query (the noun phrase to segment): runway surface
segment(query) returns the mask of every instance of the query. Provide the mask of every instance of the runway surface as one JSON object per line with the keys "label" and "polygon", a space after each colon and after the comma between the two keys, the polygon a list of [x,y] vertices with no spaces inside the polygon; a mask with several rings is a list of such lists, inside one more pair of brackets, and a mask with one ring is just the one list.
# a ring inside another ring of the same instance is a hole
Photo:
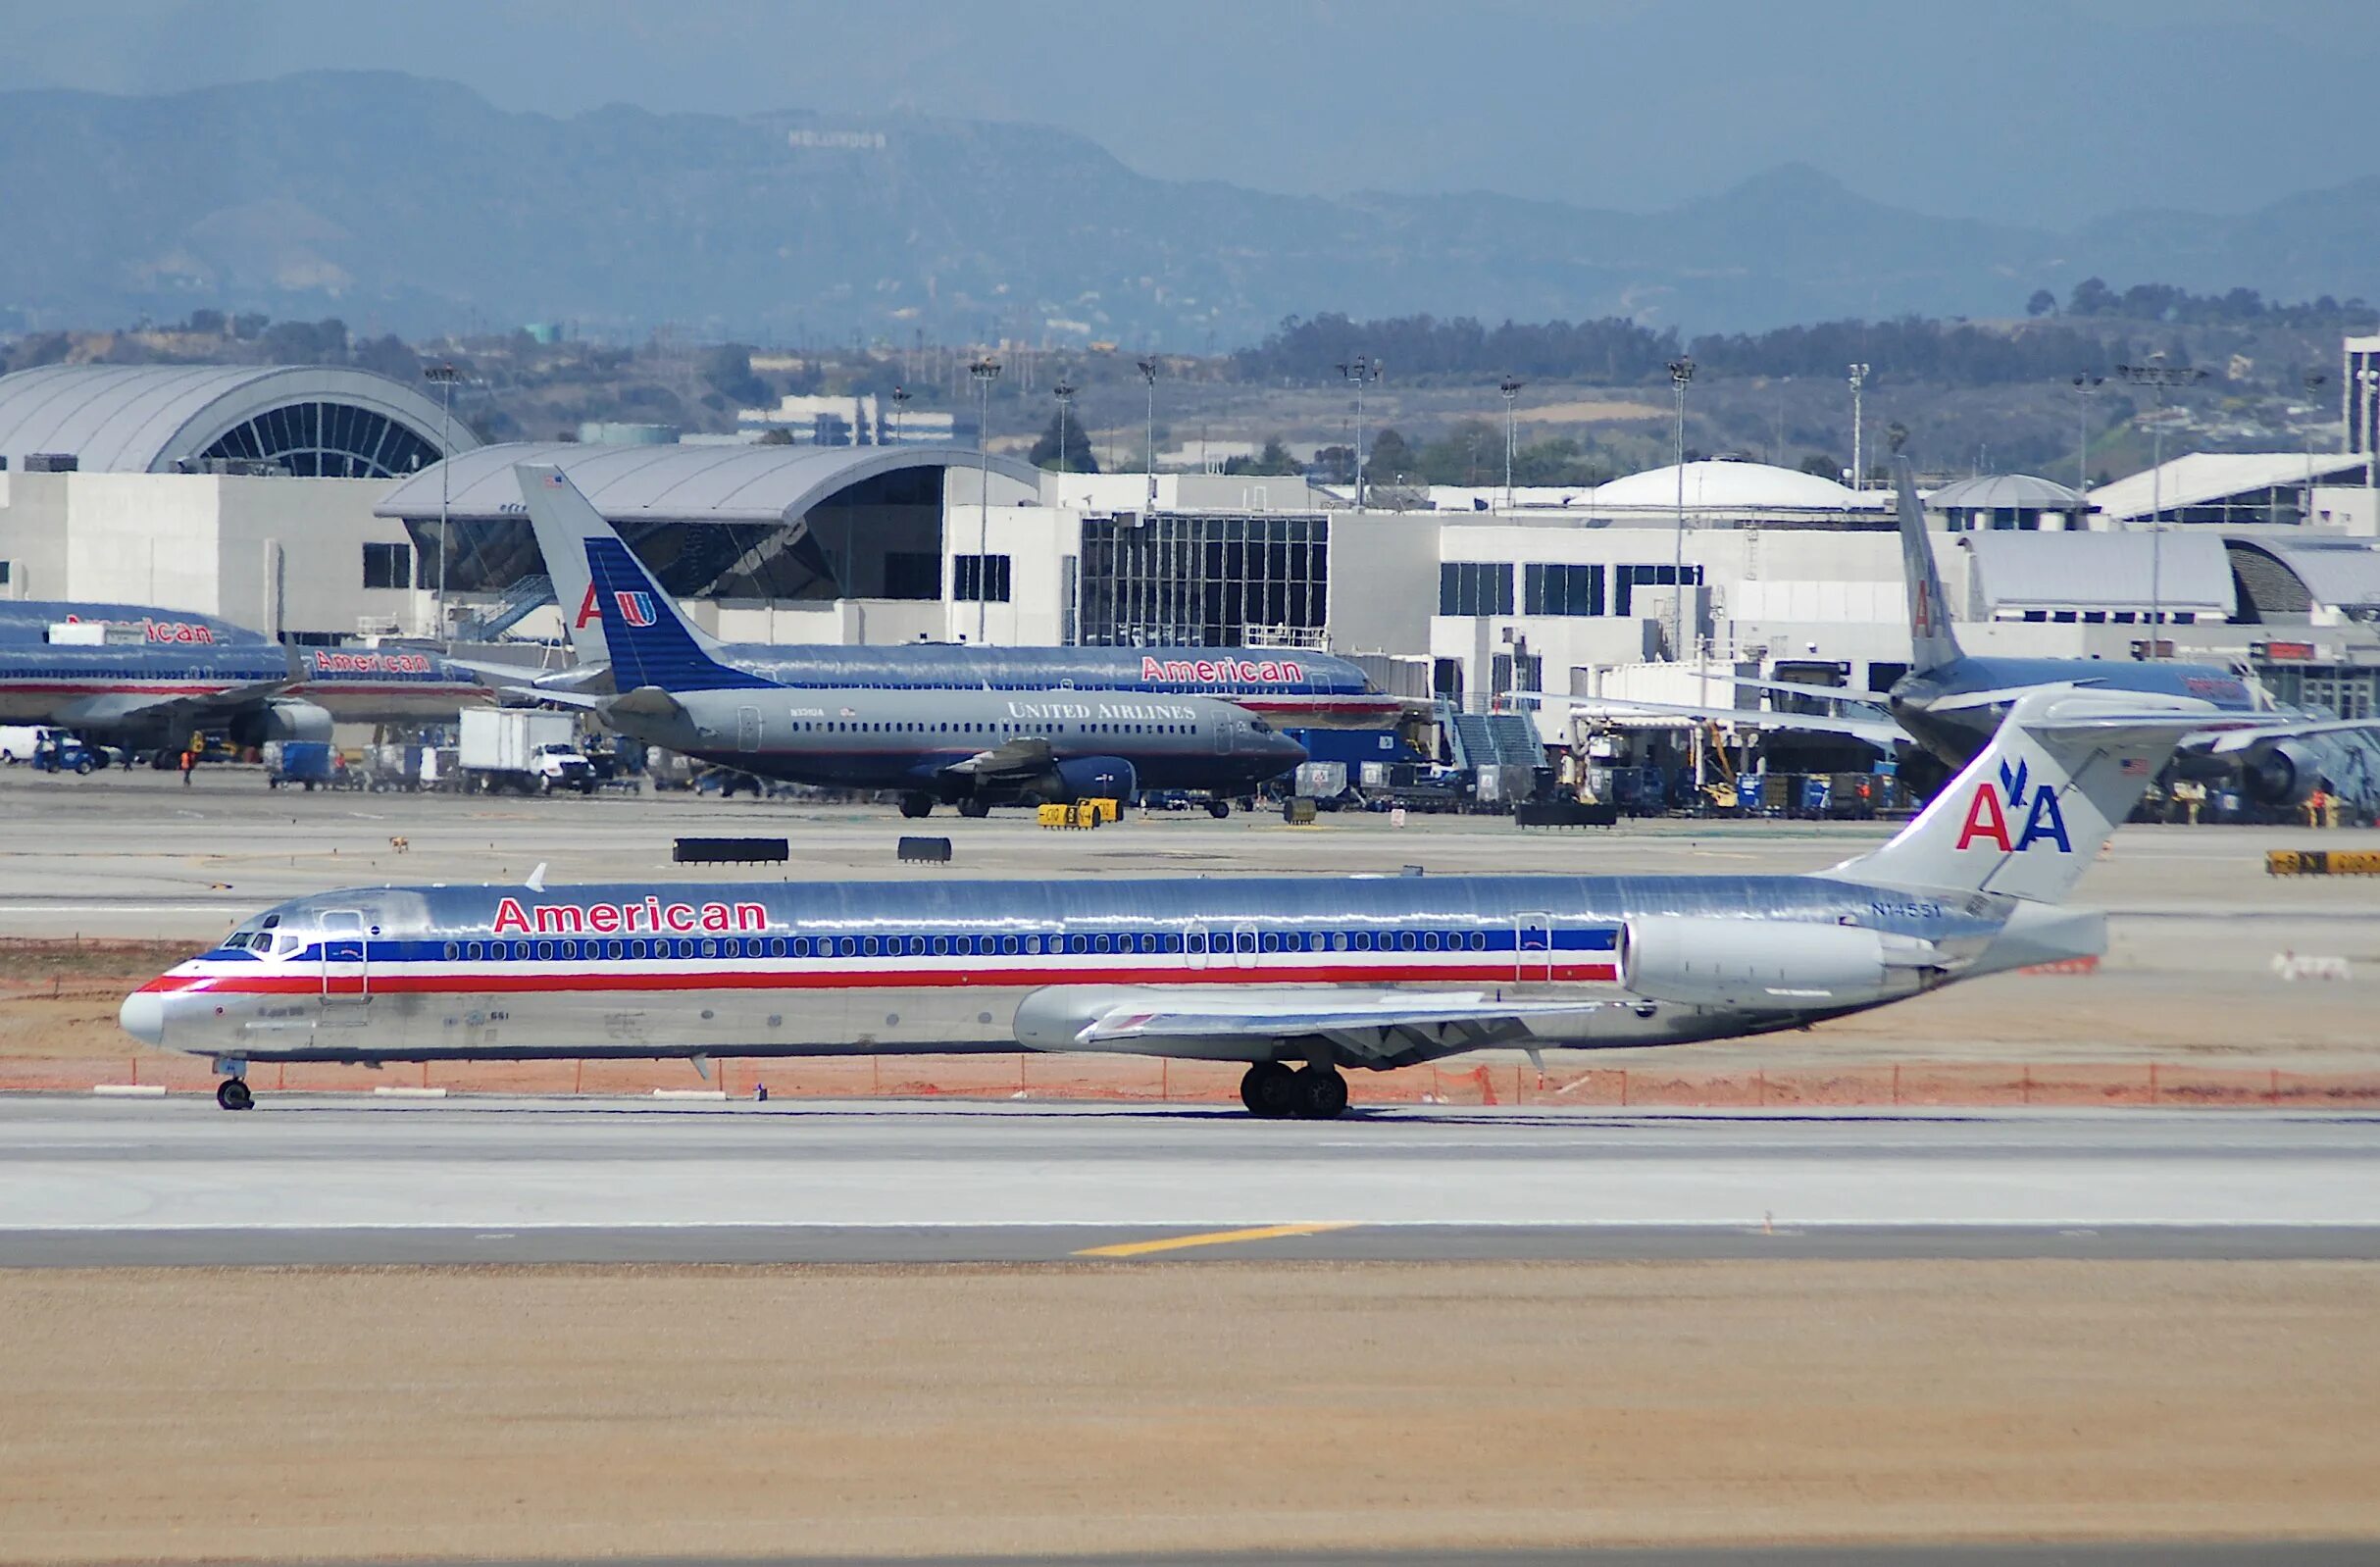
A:
{"label": "runway surface", "polygon": [[1265,1123],[1210,1109],[1035,1105],[556,1103],[531,1099],[386,1104],[270,1095],[242,1116],[201,1102],[24,1099],[0,1103],[0,1265],[357,1262],[1023,1262],[1070,1258],[1427,1259],[1981,1256],[2380,1257],[2380,1115],[2282,1112],[1650,1113],[1393,1110],[1329,1123]]}

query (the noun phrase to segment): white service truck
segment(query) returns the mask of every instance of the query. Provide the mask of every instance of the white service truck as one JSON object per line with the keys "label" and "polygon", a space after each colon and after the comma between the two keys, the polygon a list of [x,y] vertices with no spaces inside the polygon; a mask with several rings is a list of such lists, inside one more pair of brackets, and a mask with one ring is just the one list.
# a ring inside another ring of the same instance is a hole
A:
{"label": "white service truck", "polygon": [[456,761],[460,788],[492,793],[508,789],[523,793],[551,793],[564,788],[590,794],[597,784],[594,770],[579,746],[576,720],[572,715],[520,709],[467,709],[462,713]]}

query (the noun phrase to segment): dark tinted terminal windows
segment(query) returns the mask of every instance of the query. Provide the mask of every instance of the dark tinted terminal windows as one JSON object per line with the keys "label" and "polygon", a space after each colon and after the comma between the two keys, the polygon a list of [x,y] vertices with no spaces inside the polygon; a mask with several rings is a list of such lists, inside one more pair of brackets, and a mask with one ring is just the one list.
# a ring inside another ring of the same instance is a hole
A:
{"label": "dark tinted terminal windows", "polygon": [[1227,646],[1323,629],[1327,622],[1328,520],[1318,515],[1159,514],[1086,518],[1076,585],[1080,596],[1079,633],[1084,644]]}
{"label": "dark tinted terminal windows", "polygon": [[411,548],[404,544],[367,542],[363,546],[363,587],[368,588],[409,588],[413,586]]}
{"label": "dark tinted terminal windows", "polygon": [[1604,568],[1600,565],[1531,564],[1523,566],[1523,613],[1531,615],[1589,617],[1603,615]]}
{"label": "dark tinted terminal windows", "polygon": [[1440,615],[1449,616],[1511,615],[1514,611],[1513,567],[1507,563],[1446,562],[1441,566]]}
{"label": "dark tinted terminal windows", "polygon": [[1007,555],[961,555],[953,558],[953,599],[961,601],[1009,602],[1011,594],[1011,561]]}
{"label": "dark tinted terminal windows", "polygon": [[[1679,581],[1678,569],[1672,566],[1635,566],[1623,565],[1615,568],[1612,614],[1625,617],[1632,611],[1632,588],[1637,585],[1657,586],[1675,586]],[[1686,585],[1700,585],[1703,580],[1703,570],[1698,564],[1684,568]]]}

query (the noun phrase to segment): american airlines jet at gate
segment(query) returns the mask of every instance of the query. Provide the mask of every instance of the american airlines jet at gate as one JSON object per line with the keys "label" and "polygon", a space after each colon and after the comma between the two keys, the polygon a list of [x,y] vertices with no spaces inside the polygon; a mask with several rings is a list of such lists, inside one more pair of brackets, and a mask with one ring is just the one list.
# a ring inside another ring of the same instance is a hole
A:
{"label": "american airlines jet at gate", "polygon": [[2102,950],[2102,919],[2058,906],[2185,733],[2218,720],[2203,702],[2056,691],[2021,697],[1993,743],[1916,819],[1879,850],[1807,876],[1308,878],[840,884],[722,884],[385,887],[308,896],[272,908],[125,1000],[122,1025],[142,1041],[217,1059],[224,1107],[248,1107],[247,1063],[557,1057],[700,1057],[1015,1050],[1126,1052],[1248,1063],[1242,1097],[1257,1115],[1337,1116],[1348,1100],[1343,1068],[1391,1068],[1487,1046],[1638,1046],[1761,1034],[1885,1005],[1962,979]]}

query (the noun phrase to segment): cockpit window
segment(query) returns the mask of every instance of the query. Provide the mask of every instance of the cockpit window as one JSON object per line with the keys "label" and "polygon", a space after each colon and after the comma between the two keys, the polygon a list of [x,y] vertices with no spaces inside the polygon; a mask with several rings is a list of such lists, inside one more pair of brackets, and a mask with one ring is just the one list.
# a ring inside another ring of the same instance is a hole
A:
{"label": "cockpit window", "polygon": [[1265,720],[1261,718],[1252,718],[1250,722],[1250,727],[1253,732],[1260,733],[1273,733],[1273,727]]}

